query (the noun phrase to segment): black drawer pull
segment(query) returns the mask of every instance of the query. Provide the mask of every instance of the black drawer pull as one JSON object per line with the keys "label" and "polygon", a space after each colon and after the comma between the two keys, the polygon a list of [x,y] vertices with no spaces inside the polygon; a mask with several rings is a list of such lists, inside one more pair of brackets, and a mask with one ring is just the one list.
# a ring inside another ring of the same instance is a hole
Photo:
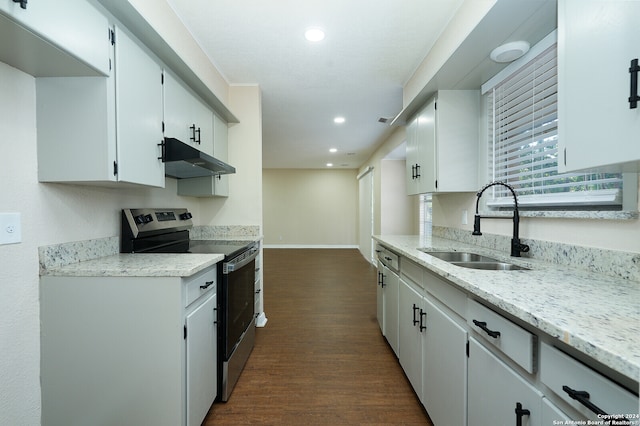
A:
{"label": "black drawer pull", "polygon": [[482,321],[478,321],[474,319],[473,322],[476,326],[480,328],[484,331],[491,337],[493,338],[497,338],[502,334],[498,331],[494,331],[487,328],[487,323]]}
{"label": "black drawer pull", "polygon": [[563,385],[562,390],[568,394],[571,398],[577,401],[584,406],[593,412],[597,414],[603,415],[607,415],[607,413],[595,405],[589,400],[590,394],[586,391],[581,391],[575,390],[569,387],[570,386]]}
{"label": "black drawer pull", "polygon": [[414,304],[413,305],[413,326],[417,325],[419,322],[420,321],[416,319],[416,311],[419,310],[419,307]]}
{"label": "black drawer pull", "polygon": [[519,402],[517,402],[515,411],[516,417],[516,426],[522,426],[522,418],[525,414],[527,416],[531,415],[530,410],[522,408],[522,404]]}
{"label": "black drawer pull", "polygon": [[637,108],[637,104],[640,100],[640,96],[638,93],[638,74],[640,71],[640,67],[638,58],[631,60],[629,71],[630,75],[630,95],[628,100],[630,105],[630,109],[634,109]]}
{"label": "black drawer pull", "polygon": [[200,285],[200,289],[204,289],[203,290],[208,288],[209,287],[214,284],[214,281],[208,281],[204,283],[206,284],[201,286]]}
{"label": "black drawer pull", "polygon": [[420,327],[419,325],[420,332],[421,332],[427,329],[426,325],[424,325],[423,320],[424,317],[426,320],[427,313],[421,309],[420,312]]}

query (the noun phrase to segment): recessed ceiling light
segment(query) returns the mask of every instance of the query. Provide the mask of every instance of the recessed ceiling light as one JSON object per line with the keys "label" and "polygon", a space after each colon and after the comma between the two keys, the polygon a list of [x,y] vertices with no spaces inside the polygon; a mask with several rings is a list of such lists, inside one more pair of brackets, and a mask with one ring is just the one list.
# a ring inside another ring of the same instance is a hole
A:
{"label": "recessed ceiling light", "polygon": [[315,27],[314,28],[310,28],[306,30],[305,34],[305,38],[309,41],[314,42],[318,42],[324,39],[325,38],[325,34],[323,30],[319,28]]}
{"label": "recessed ceiling light", "polygon": [[326,166],[329,167],[333,167],[333,163],[327,163]]}
{"label": "recessed ceiling light", "polygon": [[332,153],[333,153],[337,152],[337,148],[331,148],[328,150]]}
{"label": "recessed ceiling light", "polygon": [[345,122],[345,118],[339,116],[334,118],[334,123],[339,124],[341,124]]}

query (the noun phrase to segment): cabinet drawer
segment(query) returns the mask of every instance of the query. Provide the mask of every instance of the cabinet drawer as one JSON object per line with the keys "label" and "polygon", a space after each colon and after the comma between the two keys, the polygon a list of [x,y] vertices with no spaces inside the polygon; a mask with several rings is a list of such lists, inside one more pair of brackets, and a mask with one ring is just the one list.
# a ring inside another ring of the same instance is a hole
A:
{"label": "cabinet drawer", "polygon": [[476,331],[481,336],[488,342],[499,349],[505,354],[528,372],[533,374],[536,370],[535,348],[537,340],[537,336],[516,325],[509,320],[473,300],[468,299],[467,312],[467,322],[470,326],[472,330]]}
{"label": "cabinet drawer", "polygon": [[413,262],[408,260],[406,258],[402,260],[401,270],[401,274],[405,276],[418,285],[423,288],[424,286],[423,280],[424,276],[424,268]]}
{"label": "cabinet drawer", "polygon": [[202,295],[211,291],[215,291],[217,282],[217,266],[214,266],[183,280],[183,284],[185,285],[185,295],[186,293],[185,307],[188,306]]}
{"label": "cabinet drawer", "polygon": [[385,246],[378,245],[376,250],[377,252],[379,262],[381,261],[393,271],[399,271],[399,256],[389,250]]}
{"label": "cabinet drawer", "polygon": [[[542,343],[540,357],[540,380],[547,386],[570,405],[588,418],[596,420],[600,419],[594,410],[600,409],[609,414],[638,414],[638,397],[597,372],[559,350],[545,343]],[[568,394],[572,391],[588,392],[588,398],[584,395],[585,404],[593,404],[593,410],[588,408],[583,404]]]}

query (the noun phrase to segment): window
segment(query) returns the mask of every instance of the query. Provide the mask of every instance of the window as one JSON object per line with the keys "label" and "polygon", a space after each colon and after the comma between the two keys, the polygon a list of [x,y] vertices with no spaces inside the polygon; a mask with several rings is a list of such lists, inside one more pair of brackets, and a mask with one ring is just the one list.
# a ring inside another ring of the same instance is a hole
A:
{"label": "window", "polygon": [[[548,208],[569,206],[583,209],[587,206],[618,208],[622,205],[622,174],[584,172],[584,173],[557,174],[558,149],[557,118],[557,52],[554,32],[532,49],[528,58],[512,64],[482,87],[487,104],[489,164],[490,180],[503,182],[512,186],[518,195],[519,203],[522,207]],[[493,186],[493,199],[487,203],[491,207],[513,206],[511,193],[504,186]]]}

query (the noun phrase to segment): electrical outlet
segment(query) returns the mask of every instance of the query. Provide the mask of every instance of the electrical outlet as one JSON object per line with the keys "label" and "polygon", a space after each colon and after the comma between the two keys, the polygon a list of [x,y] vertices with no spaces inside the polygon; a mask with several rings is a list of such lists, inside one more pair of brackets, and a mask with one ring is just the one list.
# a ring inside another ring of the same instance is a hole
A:
{"label": "electrical outlet", "polygon": [[0,244],[10,244],[21,243],[21,226],[20,213],[0,213]]}
{"label": "electrical outlet", "polygon": [[468,209],[467,211],[466,209],[462,211],[461,222],[462,225],[467,225],[468,223]]}

